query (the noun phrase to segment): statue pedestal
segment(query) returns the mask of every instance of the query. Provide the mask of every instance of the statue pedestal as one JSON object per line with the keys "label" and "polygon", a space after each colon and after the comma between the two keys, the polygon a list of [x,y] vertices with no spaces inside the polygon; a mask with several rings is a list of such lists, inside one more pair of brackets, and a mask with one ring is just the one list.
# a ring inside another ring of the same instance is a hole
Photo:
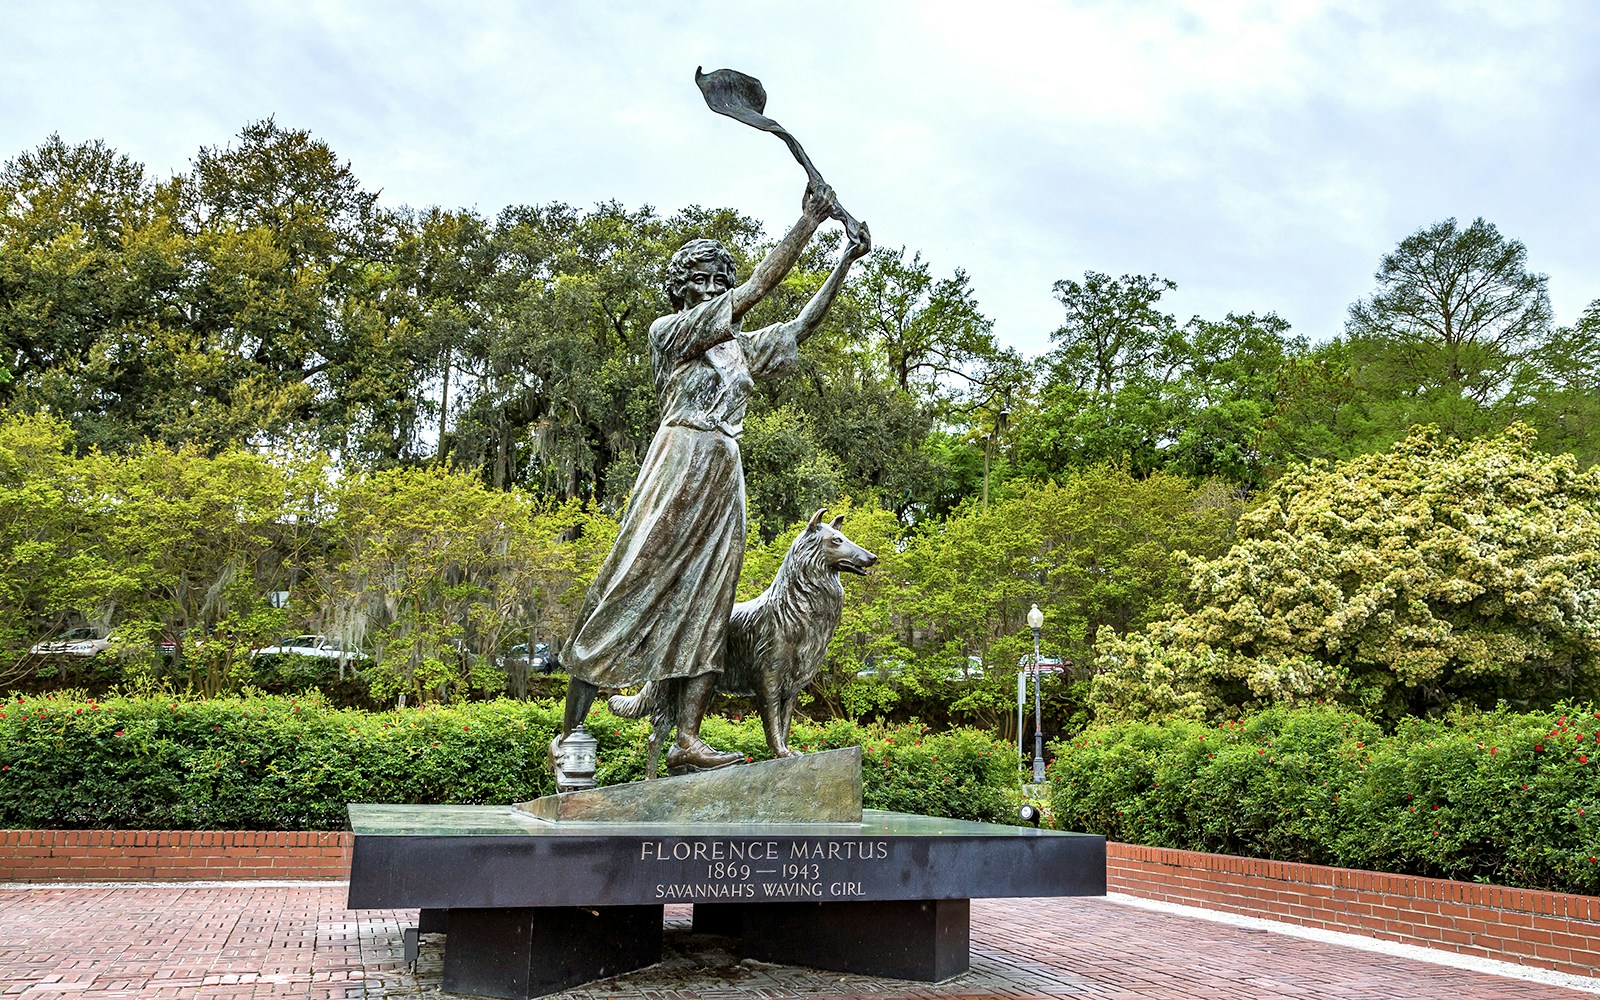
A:
{"label": "statue pedestal", "polygon": [[[514,806],[422,806],[351,804],[349,811],[354,838],[349,899],[350,908],[421,908],[423,925],[444,921],[446,991],[525,999],[650,965],[660,959],[663,904],[693,903],[695,930],[740,938],[744,957],[832,970],[927,981],[947,980],[968,968],[968,902],[971,898],[1104,895],[1105,845],[1103,837],[859,809],[859,820],[832,822],[543,819]],[[745,773],[760,787],[757,764],[721,771],[621,787],[615,796],[647,796],[646,815],[661,817],[664,800],[699,801],[696,781]],[[763,768],[819,766],[812,757],[761,764]],[[563,803],[548,803],[541,810],[560,817]],[[747,815],[762,815],[761,805],[752,802]]]}

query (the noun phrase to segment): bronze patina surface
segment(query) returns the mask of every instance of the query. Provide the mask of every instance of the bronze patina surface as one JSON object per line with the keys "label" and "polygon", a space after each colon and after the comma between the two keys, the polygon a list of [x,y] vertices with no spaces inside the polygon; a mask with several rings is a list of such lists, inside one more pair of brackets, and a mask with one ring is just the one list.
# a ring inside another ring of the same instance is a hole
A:
{"label": "bronze patina surface", "polygon": [[550,822],[573,821],[628,823],[859,823],[862,818],[861,748],[851,748],[777,759],[726,769],[558,794],[518,804],[515,808],[533,817]]}

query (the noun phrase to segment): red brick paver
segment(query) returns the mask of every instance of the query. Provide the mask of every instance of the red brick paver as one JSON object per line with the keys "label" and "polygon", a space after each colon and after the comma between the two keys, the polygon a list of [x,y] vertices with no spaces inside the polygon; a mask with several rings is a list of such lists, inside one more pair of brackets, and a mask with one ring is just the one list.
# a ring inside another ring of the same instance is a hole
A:
{"label": "red brick paver", "polygon": [[[972,970],[945,984],[933,986],[737,961],[716,939],[688,935],[688,907],[668,907],[669,959],[661,965],[565,995],[572,998],[631,997],[683,1000],[754,997],[1066,997],[1084,1000],[1192,998],[1292,1000],[1525,1000],[1593,997],[1589,994],[1125,906],[1102,899],[974,900]],[[0,998],[104,1000],[124,997],[223,1000],[288,997],[320,999],[439,997],[439,940],[427,937],[416,974],[404,966],[400,929],[414,921],[415,911],[348,911],[343,884],[299,885],[234,883],[215,885],[0,887]]]}

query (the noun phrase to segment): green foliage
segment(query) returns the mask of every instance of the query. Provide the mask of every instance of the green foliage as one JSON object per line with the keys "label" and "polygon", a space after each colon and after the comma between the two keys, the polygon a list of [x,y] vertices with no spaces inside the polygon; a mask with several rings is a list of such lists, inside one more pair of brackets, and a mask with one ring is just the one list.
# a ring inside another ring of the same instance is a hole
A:
{"label": "green foliage", "polygon": [[1047,616],[1044,651],[1086,667],[1092,660],[1090,638],[1101,626],[1122,630],[1139,627],[1179,592],[1185,570],[1179,551],[1218,553],[1228,544],[1239,505],[1214,486],[1160,473],[1140,480],[1119,469],[1096,467],[1065,475],[1059,483],[1008,483],[1009,494],[984,508],[974,505],[914,536],[892,570],[909,582],[894,598],[907,648],[913,629],[928,635],[914,659],[924,677],[947,677],[974,655],[988,666],[983,678],[956,691],[956,707],[975,723],[1009,734],[1015,699],[1015,676],[1018,659],[1033,652],[1023,620],[1031,604],[1037,602]]}
{"label": "green foliage", "polygon": [[1254,704],[1328,698],[1377,707],[1390,717],[1426,713],[1463,699],[1490,706],[1499,698],[1524,706],[1595,695],[1600,665],[1600,473],[1578,473],[1571,456],[1552,458],[1533,451],[1530,432],[1518,426],[1501,437],[1463,443],[1422,428],[1392,450],[1332,466],[1317,464],[1287,473],[1239,523],[1239,541],[1224,556],[1193,559],[1189,606],[1133,635],[1100,632],[1094,697],[1103,718],[1179,714],[1196,719]]}
{"label": "green foliage", "polygon": [[459,708],[428,708],[382,713],[335,709],[314,693],[302,696],[181,700],[164,697],[117,697],[100,702],[61,697],[13,699],[4,706],[0,728],[0,825],[15,827],[262,829],[342,829],[347,802],[502,803],[519,801],[553,790],[543,762],[548,744],[560,722],[555,707],[500,701]]}
{"label": "green foliage", "polygon": [[1499,396],[1514,373],[1523,353],[1549,333],[1552,320],[1544,276],[1526,270],[1526,249],[1520,241],[1505,239],[1492,224],[1479,217],[1462,231],[1453,218],[1423,228],[1403,240],[1394,252],[1384,257],[1377,273],[1378,291],[1350,307],[1350,333],[1406,347],[1395,359],[1406,366],[1412,384],[1423,389],[1438,387],[1482,404]]}
{"label": "green foliage", "polygon": [[[150,696],[91,700],[69,696],[19,697],[0,705],[0,826],[17,828],[272,829],[345,829],[347,802],[508,804],[554,793],[545,755],[560,724],[560,704],[497,701],[452,707],[431,706],[376,713],[334,708],[314,692],[297,697],[258,697],[200,700]],[[795,727],[794,745],[815,751],[861,745],[870,764],[865,771],[866,806],[972,819],[1005,820],[1016,792],[1015,757],[989,737],[966,729],[931,735],[922,726],[862,727],[843,722],[819,727],[802,722]],[[597,707],[589,724],[600,744],[599,781],[606,784],[642,778],[647,721],[621,720]],[[768,756],[759,720],[707,718],[705,733],[716,745],[743,750],[754,760]]]}
{"label": "green foliage", "polygon": [[[443,700],[504,690],[506,681],[493,662],[495,652],[514,643],[520,626],[536,634],[561,621],[563,608],[575,600],[613,531],[581,503],[542,503],[520,493],[490,490],[476,477],[435,466],[412,470],[388,470],[343,480],[331,496],[336,508],[324,527],[336,546],[326,571],[315,579],[329,619],[323,631],[336,632],[372,655],[371,688],[379,700]],[[581,528],[591,529],[581,544],[560,544],[560,537]]]}
{"label": "green foliage", "polygon": [[1497,434],[1518,420],[1540,429],[1542,448],[1553,453],[1574,452],[1584,465],[1594,462],[1595,380],[1600,371],[1588,314],[1573,329],[1554,329],[1544,275],[1527,270],[1527,249],[1480,218],[1463,229],[1451,218],[1416,231],[1381,260],[1374,294],[1352,305],[1345,335],[1289,360],[1278,372],[1277,410],[1263,423],[1261,448],[1279,464],[1318,458],[1343,459],[1392,446],[1416,424],[1432,424],[1461,439]]}
{"label": "green foliage", "polygon": [[1600,731],[1600,716],[1593,705],[1573,705],[1535,714],[1458,712],[1439,720],[1408,719],[1390,736],[1358,714],[1331,708],[1273,709],[1214,727],[1180,719],[1156,723],[1132,721],[1096,726],[1054,746],[1050,802],[1056,824],[1130,843],[1586,893],[1600,889],[1600,755],[1592,743]]}

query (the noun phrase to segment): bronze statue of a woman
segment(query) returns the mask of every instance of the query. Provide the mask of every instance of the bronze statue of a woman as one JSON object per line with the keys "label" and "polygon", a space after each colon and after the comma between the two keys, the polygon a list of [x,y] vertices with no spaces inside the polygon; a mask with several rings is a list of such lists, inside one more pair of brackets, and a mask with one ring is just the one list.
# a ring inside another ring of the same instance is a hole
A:
{"label": "bronze statue of a woman", "polygon": [[551,744],[552,762],[562,760],[562,742],[582,723],[599,690],[652,682],[666,685],[664,704],[673,706],[676,738],[667,751],[667,766],[674,773],[718,768],[741,761],[743,755],[719,751],[706,744],[698,732],[722,665],[724,639],[742,564],[746,534],[746,507],[739,438],[754,379],[780,375],[795,366],[798,348],[820,325],[854,262],[870,251],[870,233],[857,223],[833,271],[795,319],[752,332],[741,330],[741,318],[783,280],[823,220],[846,217],[832,189],[815,177],[805,192],[802,215],[743,283],[735,287],[734,260],[715,240],[693,240],[675,252],[666,269],[664,288],[677,312],[654,321],[648,335],[661,420],[628,501],[616,541],[588,591],[560,660],[570,674],[561,736]]}

